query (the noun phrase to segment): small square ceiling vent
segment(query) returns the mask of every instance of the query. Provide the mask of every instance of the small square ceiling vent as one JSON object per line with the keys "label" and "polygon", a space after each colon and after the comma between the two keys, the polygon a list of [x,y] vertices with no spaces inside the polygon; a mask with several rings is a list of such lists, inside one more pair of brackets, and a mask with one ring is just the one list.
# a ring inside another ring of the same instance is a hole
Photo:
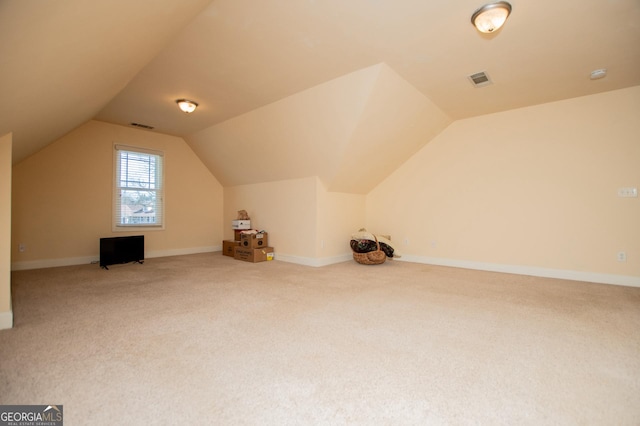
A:
{"label": "small square ceiling vent", "polygon": [[492,84],[492,82],[490,78],[486,72],[482,71],[468,76],[468,77],[472,84],[476,87],[483,87]]}

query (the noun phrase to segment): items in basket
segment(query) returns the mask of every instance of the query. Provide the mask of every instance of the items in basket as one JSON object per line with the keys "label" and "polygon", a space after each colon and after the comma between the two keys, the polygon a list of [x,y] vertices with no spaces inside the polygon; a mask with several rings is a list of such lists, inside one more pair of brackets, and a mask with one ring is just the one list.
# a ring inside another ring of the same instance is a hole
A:
{"label": "items in basket", "polygon": [[[366,253],[378,250],[376,242],[366,239],[352,239],[350,242],[351,249],[357,253]],[[386,256],[392,258],[394,255],[394,248],[385,243],[380,242],[380,249],[384,252]]]}
{"label": "items in basket", "polygon": [[387,258],[400,257],[400,255],[396,249],[392,244],[389,236],[383,235],[377,235],[367,231],[366,229],[362,228],[358,232],[351,235],[350,245],[353,253],[353,257],[356,262],[363,264],[382,264]]}

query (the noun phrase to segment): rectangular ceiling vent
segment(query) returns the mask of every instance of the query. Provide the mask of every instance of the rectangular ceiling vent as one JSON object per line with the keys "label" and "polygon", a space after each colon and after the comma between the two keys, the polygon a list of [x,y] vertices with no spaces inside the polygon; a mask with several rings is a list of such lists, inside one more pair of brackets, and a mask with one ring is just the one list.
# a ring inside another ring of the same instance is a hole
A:
{"label": "rectangular ceiling vent", "polygon": [[155,128],[155,127],[143,124],[131,122],[130,125],[136,127],[150,130]]}
{"label": "rectangular ceiling vent", "polygon": [[486,72],[482,71],[468,76],[468,77],[472,84],[476,87],[484,87],[484,86],[492,84],[492,82],[490,78]]}

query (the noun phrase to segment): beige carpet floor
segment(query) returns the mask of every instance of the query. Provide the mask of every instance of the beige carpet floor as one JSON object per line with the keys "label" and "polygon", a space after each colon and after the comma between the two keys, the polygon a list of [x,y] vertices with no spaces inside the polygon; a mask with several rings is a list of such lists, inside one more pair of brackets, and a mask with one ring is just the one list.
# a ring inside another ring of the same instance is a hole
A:
{"label": "beige carpet floor", "polygon": [[640,425],[640,289],[394,262],[369,267],[351,262],[316,268],[275,261],[249,264],[216,253],[148,259],[145,264],[116,265],[106,271],[91,265],[13,272],[14,329],[0,331],[0,404],[63,404],[66,425],[300,425],[525,424]]}

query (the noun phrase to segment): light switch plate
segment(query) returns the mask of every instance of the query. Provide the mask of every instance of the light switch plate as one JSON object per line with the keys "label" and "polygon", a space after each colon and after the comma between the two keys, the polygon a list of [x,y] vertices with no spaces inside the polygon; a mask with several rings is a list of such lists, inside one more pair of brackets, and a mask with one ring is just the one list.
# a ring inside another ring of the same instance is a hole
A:
{"label": "light switch plate", "polygon": [[627,187],[625,188],[619,188],[618,191],[618,196],[621,197],[638,197],[638,192],[637,188],[633,187]]}

